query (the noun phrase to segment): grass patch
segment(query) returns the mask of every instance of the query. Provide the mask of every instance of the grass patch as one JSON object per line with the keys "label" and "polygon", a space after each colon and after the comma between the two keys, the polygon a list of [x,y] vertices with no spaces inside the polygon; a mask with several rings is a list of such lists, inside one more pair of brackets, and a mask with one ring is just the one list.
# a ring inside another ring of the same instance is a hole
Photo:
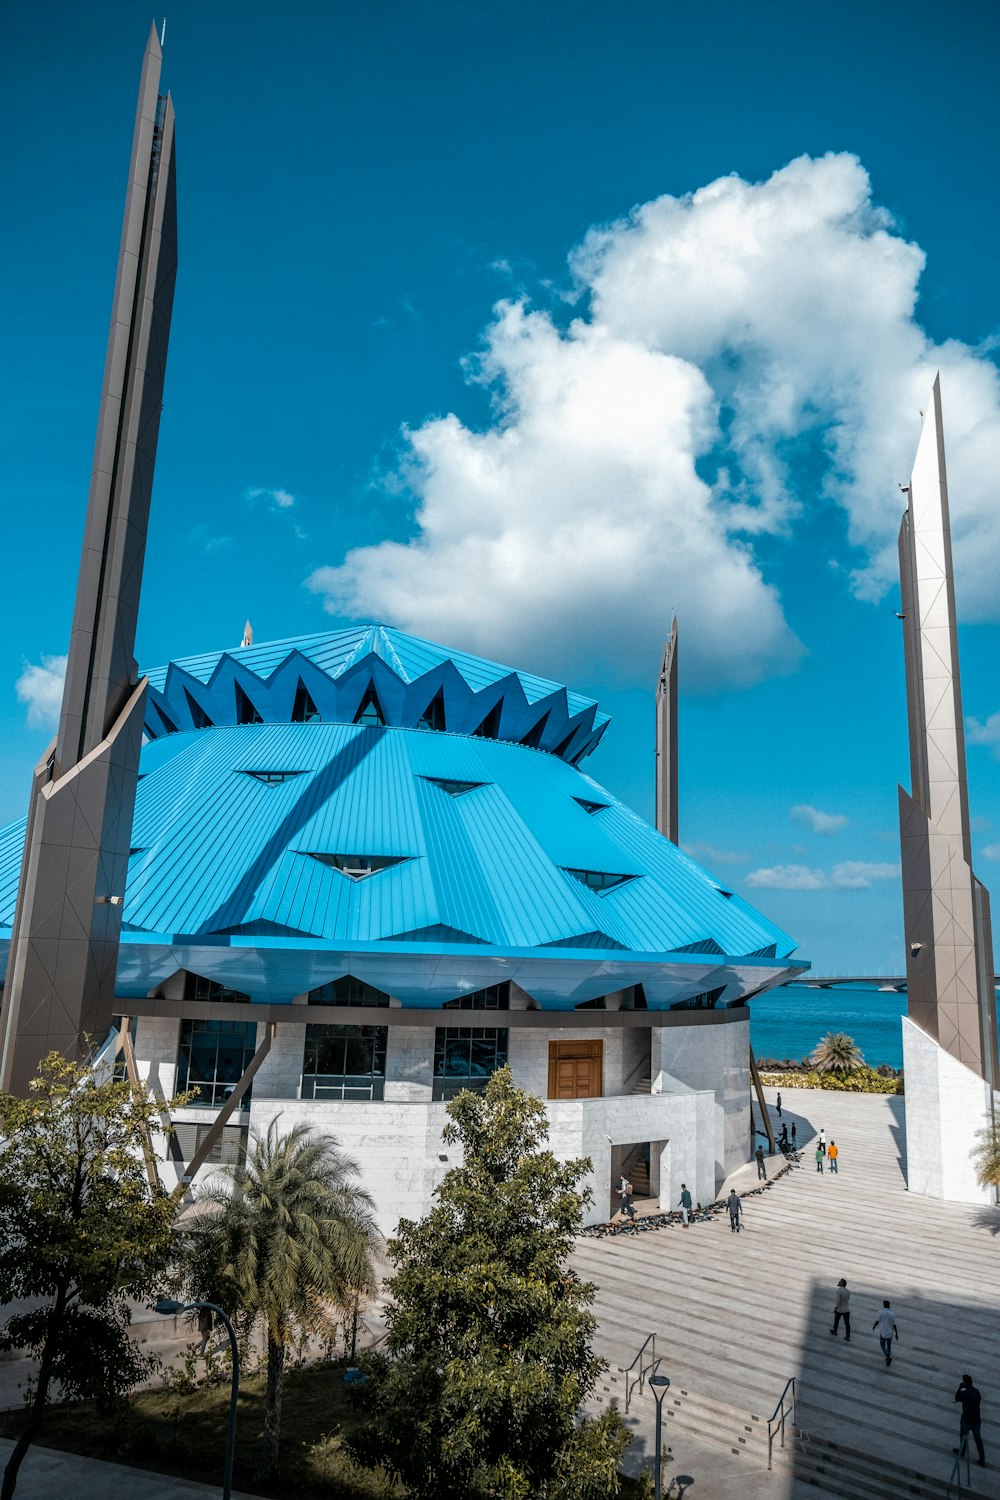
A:
{"label": "grass patch", "polygon": [[[354,1408],[343,1384],[344,1361],[288,1370],[283,1383],[280,1474],[270,1486],[256,1483],[253,1477],[263,1432],[264,1376],[253,1374],[240,1383],[233,1489],[268,1497],[295,1497],[299,1500],[399,1500],[406,1492],[383,1474],[358,1467],[343,1450],[343,1438],[363,1419],[363,1407]],[[185,1395],[164,1389],[139,1392],[130,1399],[127,1410],[116,1417],[100,1416],[92,1403],[54,1404],[48,1408],[38,1445],[221,1486],[230,1392],[228,1378],[223,1383],[201,1384]],[[639,1500],[652,1494],[650,1482],[622,1476],[621,1500]],[[23,1411],[0,1414],[0,1436],[15,1438],[24,1424]]]}
{"label": "grass patch", "polygon": [[[342,1449],[343,1436],[360,1420],[343,1387],[343,1363],[317,1365],[287,1372],[283,1383],[280,1476],[273,1485],[260,1485],[253,1480],[263,1430],[264,1376],[251,1374],[240,1386],[233,1488],[268,1497],[295,1495],[300,1500],[340,1497],[344,1500],[393,1500],[405,1492],[383,1475],[357,1467]],[[50,1406],[38,1441],[42,1445],[221,1486],[230,1394],[228,1378],[223,1384],[200,1385],[186,1395],[163,1390],[142,1391],[131,1398],[127,1412],[113,1419],[99,1415],[92,1403]],[[4,1436],[14,1437],[23,1425],[24,1415],[17,1411],[4,1418]]]}

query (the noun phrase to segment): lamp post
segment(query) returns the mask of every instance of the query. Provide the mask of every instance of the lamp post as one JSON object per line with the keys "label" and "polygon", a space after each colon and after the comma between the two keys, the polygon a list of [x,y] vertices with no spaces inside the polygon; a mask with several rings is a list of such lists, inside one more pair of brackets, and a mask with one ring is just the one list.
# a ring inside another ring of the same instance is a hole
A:
{"label": "lamp post", "polygon": [[225,1325],[229,1338],[232,1364],[231,1395],[222,1494],[222,1500],[231,1500],[233,1463],[234,1463],[236,1423],[240,1370],[238,1346],[235,1331],[229,1317],[221,1307],[211,1301],[194,1301],[186,1304],[176,1300],[164,1298],[155,1303],[154,1311],[162,1315],[175,1315],[194,1310],[208,1310],[216,1314]]}
{"label": "lamp post", "polygon": [[656,1424],[654,1470],[654,1494],[655,1500],[661,1500],[662,1402],[670,1383],[669,1377],[657,1374],[653,1374],[649,1381],[656,1403]]}

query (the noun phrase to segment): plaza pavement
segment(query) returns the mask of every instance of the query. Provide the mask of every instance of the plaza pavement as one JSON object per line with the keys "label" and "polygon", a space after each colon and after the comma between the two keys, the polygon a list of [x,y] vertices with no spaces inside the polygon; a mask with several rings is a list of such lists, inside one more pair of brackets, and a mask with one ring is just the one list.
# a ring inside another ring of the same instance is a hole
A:
{"label": "plaza pavement", "polygon": [[[850,1494],[870,1500],[944,1493],[959,1425],[953,1397],[960,1375],[968,1369],[983,1392],[987,1470],[972,1468],[972,1494],[1000,1498],[1000,1209],[970,1208],[913,1197],[906,1193],[902,1099],[785,1089],[783,1117],[806,1146],[822,1126],[841,1148],[840,1173],[817,1175],[813,1159],[746,1201],[743,1233],[732,1236],[726,1219],[607,1239],[579,1238],[573,1260],[580,1273],[597,1284],[598,1348],[612,1366],[628,1366],[648,1332],[656,1332],[660,1368],[672,1381],[664,1406],[664,1440],[673,1449],[664,1472],[665,1493],[695,1500],[790,1500]],[[72,1496],[77,1500],[205,1500],[212,1488],[36,1447],[25,1461],[18,1487],[19,1500]],[[798,1426],[810,1434],[830,1477],[796,1455],[766,1470],[766,1421],[790,1376],[798,1383]],[[634,1399],[628,1421],[636,1435],[626,1465],[632,1472],[651,1463],[653,1407],[647,1391]],[[886,1369],[871,1325],[885,1295],[891,1299],[902,1331],[891,1368]],[[852,1290],[853,1339],[850,1346],[829,1336],[834,1289],[842,1274]],[[168,1358],[180,1344],[168,1319],[148,1328]],[[597,1397],[624,1405],[621,1379],[607,1378]],[[742,1193],[758,1186],[752,1163],[731,1178]],[[0,1383],[13,1385],[29,1371],[0,1361]],[[11,1446],[0,1439],[0,1467]]]}
{"label": "plaza pavement", "polygon": [[[144,1500],[218,1500],[219,1486],[188,1482],[154,1472],[33,1446],[20,1468],[15,1500],[135,1500],[139,1495]],[[0,1439],[0,1473],[6,1464],[13,1445],[12,1440]],[[234,1491],[232,1500],[260,1500]]]}
{"label": "plaza pavement", "polygon": [[[839,1174],[817,1174],[811,1155],[767,1191],[747,1199],[743,1233],[731,1234],[727,1218],[629,1236],[578,1239],[573,1262],[581,1275],[597,1284],[598,1349],[613,1366],[627,1366],[651,1331],[672,1387],[664,1404],[666,1438],[675,1451],[667,1475],[686,1474],[692,1500],[765,1494],[773,1500],[828,1493],[911,1494],[900,1470],[922,1477],[943,1497],[959,1425],[954,1393],[963,1372],[970,1372],[983,1394],[983,1435],[989,1468],[972,1467],[972,1493],[1000,1497],[1000,1209],[951,1205],[909,1195],[906,1188],[902,1098],[785,1089],[783,1121],[796,1122],[800,1147],[824,1129],[841,1149]],[[796,1377],[799,1428],[834,1445],[829,1491],[795,1461],[770,1474],[766,1470],[766,1424],[788,1379]],[[884,1296],[890,1298],[902,1331],[891,1367],[886,1367],[872,1326]],[[835,1287],[843,1275],[852,1293],[853,1342],[829,1336]],[[636,1408],[632,1466],[651,1453],[652,1403],[647,1395]],[[838,1488],[832,1477],[838,1466],[846,1473],[856,1454],[860,1487]],[[740,1189],[757,1186],[752,1167],[739,1172]],[[606,1393],[624,1404],[620,1379]]]}

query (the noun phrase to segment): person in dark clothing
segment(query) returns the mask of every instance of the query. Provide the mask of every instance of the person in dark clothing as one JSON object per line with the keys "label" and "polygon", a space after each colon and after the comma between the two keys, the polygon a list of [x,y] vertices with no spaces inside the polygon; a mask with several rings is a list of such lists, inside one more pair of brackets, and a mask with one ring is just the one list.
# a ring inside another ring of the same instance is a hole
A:
{"label": "person in dark clothing", "polygon": [[846,1279],[840,1278],[836,1295],[834,1313],[834,1325],[829,1332],[836,1337],[841,1319],[844,1320],[846,1341],[851,1342],[851,1323],[849,1306],[850,1298],[850,1293],[847,1287]]}
{"label": "person in dark clothing", "polygon": [[763,1147],[758,1144],[755,1155],[758,1173],[758,1178],[767,1181],[767,1175]]}
{"label": "person in dark clothing", "polygon": [[782,1113],[782,1107],[781,1094],[779,1090],[777,1094],[776,1108],[777,1114],[780,1120]]}
{"label": "person in dark clothing", "polygon": [[784,1149],[788,1144],[788,1129],[787,1124],[783,1124],[781,1134],[779,1140],[779,1148]]}
{"label": "person in dark clothing", "polygon": [[729,1213],[732,1233],[739,1233],[742,1208],[741,1199],[733,1188],[725,1203]]}
{"label": "person in dark clothing", "polygon": [[[978,1451],[978,1465],[985,1467],[985,1456],[981,1433],[981,1394],[973,1383],[971,1375],[964,1374],[954,1398],[955,1402],[961,1402],[962,1412],[960,1426],[960,1441],[968,1435],[972,1436]],[[958,1453],[961,1448],[954,1448],[953,1452]]]}
{"label": "person in dark clothing", "polygon": [[797,1148],[797,1129],[796,1124],[793,1120],[791,1134],[791,1141],[793,1150]]}

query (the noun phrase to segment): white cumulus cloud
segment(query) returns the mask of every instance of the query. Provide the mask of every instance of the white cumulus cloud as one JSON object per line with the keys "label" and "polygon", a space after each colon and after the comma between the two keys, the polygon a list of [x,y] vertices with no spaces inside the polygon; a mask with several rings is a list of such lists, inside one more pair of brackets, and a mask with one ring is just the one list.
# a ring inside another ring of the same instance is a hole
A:
{"label": "white cumulus cloud", "polygon": [[761,868],[750,873],[744,881],[749,888],[789,890],[815,890],[825,888],[828,882],[822,871],[795,864]]}
{"label": "white cumulus cloud", "polygon": [[61,707],[67,659],[67,655],[43,655],[41,665],[26,663],[22,672],[15,685],[16,695],[19,701],[27,705],[27,722],[30,727],[55,727],[58,723]]}
{"label": "white cumulus cloud", "polygon": [[1000,757],[1000,712],[991,715],[982,721],[974,717],[967,717],[966,722],[966,737],[970,744],[988,746],[994,756]]}
{"label": "white cumulus cloud", "polygon": [[868,889],[878,880],[898,877],[900,870],[899,864],[856,861],[840,862],[830,871],[793,864],[762,868],[751,872],[744,883],[751,888],[801,891],[827,889]]}
{"label": "white cumulus cloud", "polygon": [[791,807],[789,814],[791,820],[808,827],[814,832],[826,835],[836,833],[847,825],[848,819],[845,815],[825,813],[809,805],[802,804]]}
{"label": "white cumulus cloud", "polygon": [[983,847],[980,852],[985,859],[992,861],[1000,861],[1000,844],[994,844]]}
{"label": "white cumulus cloud", "polygon": [[[683,622],[686,689],[740,686],[792,669],[802,653],[755,547],[758,537],[786,535],[806,504],[840,504],[862,558],[852,583],[863,597],[877,599],[896,575],[895,540],[902,504],[896,482],[907,478],[934,372],[941,369],[959,594],[966,618],[997,618],[998,601],[989,560],[1000,550],[1000,515],[990,484],[1000,462],[1000,378],[985,353],[954,340],[934,346],[913,317],[924,254],[895,231],[890,215],[873,203],[868,175],[854,155],[797,159],[760,184],[725,177],[686,197],[661,197],[590,233],[572,255],[579,314],[566,325],[524,301],[500,303],[469,375],[492,393],[493,419],[480,431],[447,414],[406,431],[406,459],[386,487],[415,503],[411,539],[356,548],[337,566],[320,567],[308,581],[332,612],[385,619],[407,630],[553,669],[645,680],[674,608]],[[797,480],[819,453],[823,472]]]}
{"label": "white cumulus cloud", "polygon": [[279,488],[272,488],[257,487],[248,489],[245,493],[246,499],[251,502],[263,500],[267,502],[274,508],[280,510],[290,509],[296,502],[296,497],[285,489]]}
{"label": "white cumulus cloud", "polygon": [[868,889],[878,880],[899,878],[901,866],[897,863],[881,862],[847,861],[836,864],[831,872],[830,881],[831,886],[842,889]]}
{"label": "white cumulus cloud", "polygon": [[733,865],[747,862],[750,857],[747,853],[720,849],[707,842],[701,841],[683,842],[681,848],[695,859],[704,861],[711,866],[718,865]]}

